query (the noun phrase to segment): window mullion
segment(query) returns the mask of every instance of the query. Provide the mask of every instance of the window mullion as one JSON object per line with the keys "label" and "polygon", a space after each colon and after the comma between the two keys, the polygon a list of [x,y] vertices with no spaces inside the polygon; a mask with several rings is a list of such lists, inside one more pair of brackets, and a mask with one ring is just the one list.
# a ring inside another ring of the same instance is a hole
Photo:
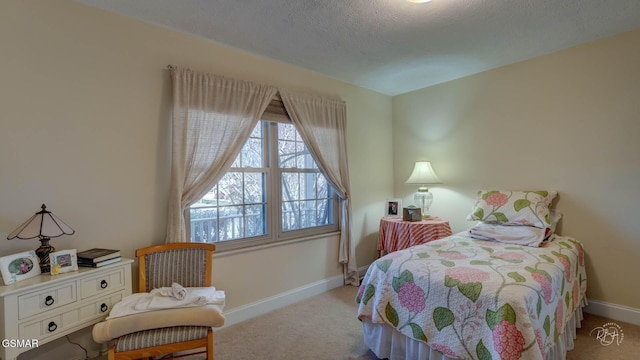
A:
{"label": "window mullion", "polygon": [[191,212],[189,207],[187,207],[184,211],[183,209],[183,214],[185,218],[185,229],[186,237],[187,241],[190,241],[191,237],[191,226],[192,228],[191,221]]}
{"label": "window mullion", "polygon": [[267,147],[266,151],[269,171],[267,176],[268,182],[267,193],[269,197],[267,202],[268,210],[268,222],[272,239],[275,240],[280,237],[281,231],[282,215],[280,209],[282,208],[281,201],[281,179],[280,170],[278,164],[278,148],[277,123],[267,122],[266,125],[268,142],[266,140]]}

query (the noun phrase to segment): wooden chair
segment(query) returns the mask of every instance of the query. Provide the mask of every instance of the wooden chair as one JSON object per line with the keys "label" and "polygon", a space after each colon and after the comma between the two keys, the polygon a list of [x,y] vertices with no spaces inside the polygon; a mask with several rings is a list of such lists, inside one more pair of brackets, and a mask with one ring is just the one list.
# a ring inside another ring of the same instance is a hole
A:
{"label": "wooden chair", "polygon": [[[138,249],[136,253],[139,263],[138,275],[139,279],[139,292],[147,292],[155,288],[170,287],[173,282],[178,283],[185,287],[195,287],[212,286],[212,257],[216,245],[203,243],[172,243]],[[124,360],[146,358],[153,356],[171,354],[175,352],[205,348],[206,350],[173,357],[174,358],[196,354],[206,353],[206,359],[214,360],[213,341],[213,332],[211,327],[201,326],[178,326],[140,331],[122,336],[115,340],[115,344],[108,348],[108,360],[120,359]]]}

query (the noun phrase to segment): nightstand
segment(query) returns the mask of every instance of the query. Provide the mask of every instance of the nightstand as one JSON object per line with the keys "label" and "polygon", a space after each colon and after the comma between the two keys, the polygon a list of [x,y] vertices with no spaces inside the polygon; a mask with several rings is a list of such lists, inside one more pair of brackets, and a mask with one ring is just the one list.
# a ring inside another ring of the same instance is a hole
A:
{"label": "nightstand", "polygon": [[414,222],[406,221],[399,217],[386,217],[381,219],[380,224],[378,242],[378,257],[382,256],[388,253],[442,238],[452,235],[450,225],[448,220],[437,217],[424,218],[423,220]]}
{"label": "nightstand", "polygon": [[[5,286],[0,286],[0,307],[2,323],[0,325],[0,338],[5,340],[7,346],[0,346],[0,360],[14,360],[22,353],[73,332],[104,320],[112,306],[126,296],[132,294],[131,266],[133,259],[123,259],[122,261],[99,268],[80,267],[78,271],[53,276],[48,273]],[[9,343],[13,340],[14,344]]]}

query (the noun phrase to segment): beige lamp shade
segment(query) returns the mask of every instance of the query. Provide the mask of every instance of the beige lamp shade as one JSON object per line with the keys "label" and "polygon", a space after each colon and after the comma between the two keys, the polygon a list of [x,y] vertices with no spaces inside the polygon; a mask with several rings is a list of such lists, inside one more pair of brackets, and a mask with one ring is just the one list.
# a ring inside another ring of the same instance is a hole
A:
{"label": "beige lamp shade", "polygon": [[428,184],[435,184],[442,183],[438,177],[435,173],[432,167],[430,162],[426,161],[420,161],[415,163],[413,171],[410,176],[405,183],[410,184],[419,184],[423,185]]}

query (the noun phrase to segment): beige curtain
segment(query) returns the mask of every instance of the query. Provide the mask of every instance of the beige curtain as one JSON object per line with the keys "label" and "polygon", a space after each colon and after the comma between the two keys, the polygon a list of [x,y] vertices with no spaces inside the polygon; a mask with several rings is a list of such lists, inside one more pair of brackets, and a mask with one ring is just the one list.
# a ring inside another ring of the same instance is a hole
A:
{"label": "beige curtain", "polygon": [[339,260],[344,266],[345,283],[358,286],[359,280],[354,250],[351,243],[350,213],[351,214],[349,177],[346,142],[346,104],[341,100],[306,94],[296,93],[286,90],[280,89],[280,94],[284,105],[293,123],[300,134],[321,171],[337,192],[341,201],[341,217],[340,222],[341,228]]}
{"label": "beige curtain", "polygon": [[187,241],[185,220],[183,210],[201,198],[218,182],[231,166],[277,90],[273,87],[211,75],[173,67],[171,71],[173,91],[172,148],[171,182],[166,243]]}

